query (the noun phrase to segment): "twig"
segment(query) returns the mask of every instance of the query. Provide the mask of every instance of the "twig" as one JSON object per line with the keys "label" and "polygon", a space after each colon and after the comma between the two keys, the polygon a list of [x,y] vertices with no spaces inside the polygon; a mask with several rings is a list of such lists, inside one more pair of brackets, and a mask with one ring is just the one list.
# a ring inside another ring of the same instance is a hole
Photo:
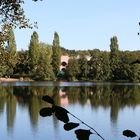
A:
{"label": "twig", "polygon": [[90,126],[86,123],[84,122],[73,114],[69,112],[70,116],[71,115],[78,120],[83,124],[88,127],[92,130],[103,140],[105,140],[94,128]]}

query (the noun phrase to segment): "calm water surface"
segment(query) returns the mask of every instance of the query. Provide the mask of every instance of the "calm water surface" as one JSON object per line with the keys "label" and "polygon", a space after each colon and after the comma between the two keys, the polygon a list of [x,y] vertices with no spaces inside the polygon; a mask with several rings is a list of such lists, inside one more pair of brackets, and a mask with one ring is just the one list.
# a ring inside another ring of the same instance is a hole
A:
{"label": "calm water surface", "polygon": [[[75,129],[70,131],[65,131],[63,128],[63,123],[54,116],[42,118],[39,114],[41,108],[50,106],[51,105],[41,100],[43,95],[47,95],[51,96],[54,100],[56,104],[63,107],[99,132],[106,140],[130,140],[122,135],[122,131],[125,129],[130,129],[134,131],[140,136],[140,84],[122,83],[110,83],[70,82],[71,83],[63,82],[17,82],[15,83],[0,83],[0,139],[3,140],[61,140],[77,140],[75,133],[74,134]],[[89,140],[102,140],[95,135],[91,135]],[[79,123],[78,120],[69,115],[71,121]],[[87,127],[82,124],[77,128],[88,129]]]}

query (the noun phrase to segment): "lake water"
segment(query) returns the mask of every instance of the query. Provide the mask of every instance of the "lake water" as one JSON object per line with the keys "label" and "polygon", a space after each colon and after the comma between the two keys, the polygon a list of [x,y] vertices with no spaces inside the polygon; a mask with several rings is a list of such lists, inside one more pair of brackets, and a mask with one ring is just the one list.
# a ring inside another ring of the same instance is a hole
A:
{"label": "lake water", "polygon": [[[71,115],[69,114],[70,121],[73,122],[80,123],[79,127],[74,129],[70,131],[65,131],[63,127],[64,123],[60,121],[53,115],[49,117],[41,117],[39,113],[40,109],[44,107],[50,107],[51,105],[41,99],[43,95],[47,95],[53,98],[56,104],[66,109],[73,114],[78,118],[89,125],[93,128],[106,140],[128,140],[131,138],[127,138],[122,135],[122,131],[126,129],[130,129],[140,135],[140,84],[122,83],[102,83],[80,82],[19,82],[13,83],[0,83],[0,139],[3,140],[68,140],[77,140],[76,136],[74,132],[77,129],[85,129],[90,130],[85,125]],[[101,138],[93,134],[89,136],[89,140],[101,140]]]}

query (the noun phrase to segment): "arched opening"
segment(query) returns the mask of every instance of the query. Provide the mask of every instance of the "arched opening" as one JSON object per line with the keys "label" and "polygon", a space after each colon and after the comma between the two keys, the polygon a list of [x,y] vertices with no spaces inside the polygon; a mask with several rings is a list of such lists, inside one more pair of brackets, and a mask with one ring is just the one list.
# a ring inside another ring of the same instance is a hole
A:
{"label": "arched opening", "polygon": [[61,71],[65,72],[66,70],[66,68],[62,68]]}
{"label": "arched opening", "polygon": [[67,64],[67,63],[63,61],[61,64],[62,66],[66,66]]}

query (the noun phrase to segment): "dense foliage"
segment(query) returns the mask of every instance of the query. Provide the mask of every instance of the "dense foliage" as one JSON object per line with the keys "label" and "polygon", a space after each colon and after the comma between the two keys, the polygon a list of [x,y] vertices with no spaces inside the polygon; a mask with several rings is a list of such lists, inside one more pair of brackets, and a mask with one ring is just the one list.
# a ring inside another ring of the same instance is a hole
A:
{"label": "dense foliage", "polygon": [[[140,56],[140,51],[119,51],[119,45],[117,37],[115,36],[110,39],[110,52],[106,51],[101,51],[98,49],[89,50],[85,51],[68,50],[64,48],[60,47],[60,41],[59,36],[57,32],[54,33],[54,37],[52,45],[46,44],[39,41],[39,35],[35,30],[31,36],[29,46],[29,50],[23,51],[25,50],[18,51],[16,50],[17,46],[16,45],[14,33],[12,28],[9,28],[8,33],[9,31],[10,36],[7,40],[5,46],[0,47],[0,76],[2,77],[6,76],[7,77],[25,77],[36,80],[64,80],[75,81],[79,80],[102,81],[117,81],[115,80],[138,82],[140,81],[140,63],[133,63],[134,61],[139,60]],[[61,55],[69,55],[69,60],[66,69],[60,70],[61,60]]]}

